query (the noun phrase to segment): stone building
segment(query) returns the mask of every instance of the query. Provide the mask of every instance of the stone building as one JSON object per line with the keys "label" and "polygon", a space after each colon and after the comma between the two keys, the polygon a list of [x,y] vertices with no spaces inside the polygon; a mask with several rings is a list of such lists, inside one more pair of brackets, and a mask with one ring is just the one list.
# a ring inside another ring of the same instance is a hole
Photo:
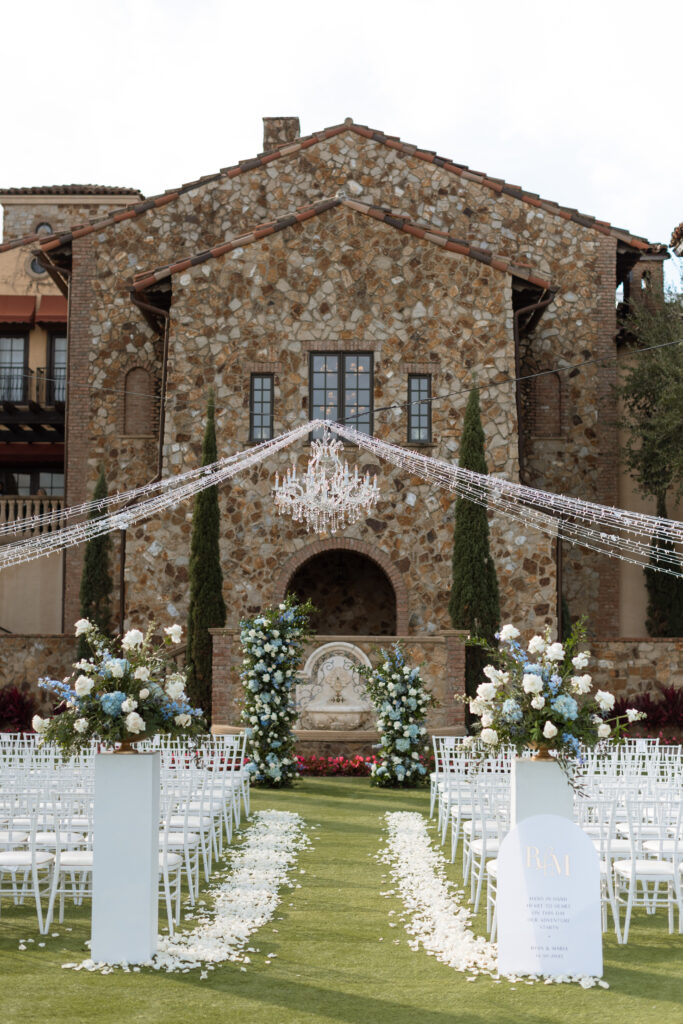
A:
{"label": "stone building", "polygon": [[[468,388],[479,383],[489,471],[537,487],[616,506],[620,491],[613,385],[616,378],[616,288],[636,287],[645,273],[650,287],[660,287],[666,248],[352,121],[300,138],[298,118],[265,118],[264,153],[191,183],[33,240],[36,257],[69,302],[65,467],[67,504],[87,501],[102,463],[111,490],[124,490],[198,465],[208,392],[215,390],[219,456],[236,452],[320,414],[444,460],[456,461]],[[295,458],[305,468],[309,447],[305,443],[238,477],[220,491],[221,546],[229,626],[215,637],[215,721],[235,724],[237,713],[235,632],[238,620],[294,590],[312,597],[320,612],[315,626],[337,675],[344,657],[363,659],[380,637],[406,637],[442,702],[433,723],[457,728],[460,712],[450,699],[462,675],[462,647],[448,625],[453,496],[352,449],[347,456],[378,475],[381,499],[373,515],[334,537],[313,537],[299,525],[274,516],[272,478]],[[523,525],[493,517],[491,531],[504,617],[531,631],[556,625],[562,602],[572,616],[587,614],[594,635],[619,638],[625,609],[619,563],[558,543]],[[125,538],[125,621],[185,619],[192,509],[183,506],[164,518],[130,530]],[[65,553],[62,609],[65,631],[77,617],[82,550]],[[540,370],[552,372],[517,384]]]}

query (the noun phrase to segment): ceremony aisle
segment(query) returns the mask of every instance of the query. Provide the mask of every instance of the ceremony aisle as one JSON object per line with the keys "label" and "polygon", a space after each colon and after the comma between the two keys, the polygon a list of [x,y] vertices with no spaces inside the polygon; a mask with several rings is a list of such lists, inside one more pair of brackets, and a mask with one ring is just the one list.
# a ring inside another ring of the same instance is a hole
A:
{"label": "ceremony aisle", "polygon": [[[428,790],[394,791],[371,788],[366,779],[307,779],[288,791],[253,791],[252,808],[295,811],[302,816],[313,847],[299,851],[291,888],[283,890],[272,920],[249,939],[248,963],[217,964],[211,971],[167,974],[144,968],[138,973],[116,971],[107,975],[62,969],[62,964],[88,957],[89,910],[67,905],[64,924],[53,924],[47,937],[37,935],[35,910],[28,906],[18,909],[4,900],[0,920],[0,961],[3,1019],[8,1024],[104,1024],[196,1024],[203,1021],[231,1024],[467,1024],[511,1024],[519,1020],[557,1024],[600,1020],[601,1024],[653,1024],[677,1019],[683,996],[683,936],[667,934],[665,915],[635,916],[628,945],[618,947],[612,933],[605,936],[605,978],[611,988],[583,990],[577,985],[512,984],[480,975],[473,980],[413,948],[400,920],[400,900],[380,895],[391,887],[386,866],[376,857],[386,841],[384,814],[388,811],[428,811]],[[485,935],[482,914],[473,922],[476,933]],[[448,865],[448,877],[457,883],[459,867]],[[34,939],[20,951],[20,940]]]}

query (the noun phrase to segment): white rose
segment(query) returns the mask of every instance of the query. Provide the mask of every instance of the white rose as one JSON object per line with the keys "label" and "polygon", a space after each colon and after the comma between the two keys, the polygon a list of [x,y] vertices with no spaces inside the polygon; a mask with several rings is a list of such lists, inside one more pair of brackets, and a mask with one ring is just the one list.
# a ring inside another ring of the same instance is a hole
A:
{"label": "white rose", "polygon": [[629,722],[632,723],[648,717],[646,713],[632,708],[628,708],[625,713]]}
{"label": "white rose", "polygon": [[556,736],[558,731],[554,724],[547,720],[543,729],[543,736],[547,739],[551,739]]}
{"label": "white rose", "polygon": [[543,637],[539,635],[535,635],[530,639],[528,646],[528,652],[533,655],[542,654],[545,649],[545,641]]}
{"label": "white rose", "polygon": [[604,712],[609,711],[613,709],[615,702],[615,698],[613,694],[605,691],[598,690],[595,695],[595,699],[600,708]]}
{"label": "white rose", "polygon": [[487,728],[491,726],[493,722],[493,716],[489,712],[485,712],[481,717],[481,723],[484,728]]}
{"label": "white rose", "polygon": [[122,703],[121,708],[124,713],[128,713],[133,711],[137,708],[138,704],[135,700],[129,697]]}
{"label": "white rose", "polygon": [[592,678],[590,674],[586,674],[579,676],[573,676],[570,681],[573,691],[578,694],[585,694],[590,691],[592,684]]}
{"label": "white rose", "polygon": [[492,700],[496,694],[496,688],[494,684],[490,683],[483,683],[478,686],[476,693],[479,699],[485,702]]}
{"label": "white rose", "polygon": [[565,654],[564,649],[561,643],[555,642],[548,647],[546,651],[546,660],[558,662],[564,659]]}
{"label": "white rose", "polygon": [[600,738],[606,738],[610,735],[611,729],[610,725],[606,723],[603,723],[598,726],[597,733]]}
{"label": "white rose", "polygon": [[589,661],[589,656],[587,652],[580,652],[572,658],[572,664],[575,669],[579,670],[586,667]]}
{"label": "white rose", "polygon": [[545,698],[541,695],[537,695],[532,698],[531,702],[531,706],[536,710],[542,709],[545,705]]}
{"label": "white rose", "polygon": [[149,695],[150,691],[146,688],[142,688],[139,693],[139,696],[141,700],[145,700]]}
{"label": "white rose", "polygon": [[136,712],[132,711],[125,717],[125,723],[127,731],[134,734],[139,734],[145,730],[145,723],[141,716]]}
{"label": "white rose", "polygon": [[[182,633],[182,628],[179,624],[175,624],[169,627],[165,627],[164,631],[170,639],[172,643],[177,644],[181,643]],[[251,631],[251,635],[253,635],[253,631]]]}
{"label": "white rose", "polygon": [[94,685],[94,681],[85,675],[80,675],[76,680],[74,684],[74,689],[78,697],[83,697],[90,693]]}
{"label": "white rose", "polygon": [[469,702],[469,708],[472,714],[478,716],[482,715],[485,710],[485,705],[480,701],[475,699]]}
{"label": "white rose", "polygon": [[171,680],[165,687],[167,695],[169,696],[171,700],[180,700],[184,695],[184,683],[178,680]]}
{"label": "white rose", "polygon": [[506,642],[516,639],[520,634],[518,629],[511,624],[505,624],[500,631],[500,639]]}
{"label": "white rose", "polygon": [[122,665],[117,661],[109,663],[109,667],[112,677],[117,678],[122,678],[124,673],[124,669]]}
{"label": "white rose", "polygon": [[49,719],[44,719],[38,715],[34,715],[32,721],[32,727],[36,733],[41,734],[41,735],[45,733],[48,727],[49,723]]}
{"label": "white rose", "polygon": [[190,715],[186,713],[182,713],[174,717],[175,724],[181,727],[186,727],[190,725],[192,720]]}
{"label": "white rose", "polygon": [[496,730],[490,728],[486,728],[481,731],[480,737],[483,742],[490,745],[496,744],[498,740],[498,735]]}
{"label": "white rose", "polygon": [[543,688],[543,681],[540,676],[530,673],[524,673],[522,681],[522,685],[524,692],[537,694],[541,692]]}
{"label": "white rose", "polygon": [[124,650],[128,650],[139,646],[143,643],[144,637],[142,632],[137,629],[132,629],[127,632],[122,639],[121,645]]}
{"label": "white rose", "polygon": [[78,620],[75,624],[75,636],[80,636],[88,633],[93,629],[93,625],[87,618],[83,618]]}
{"label": "white rose", "polygon": [[84,718],[78,718],[74,723],[74,730],[82,735],[87,730],[88,726],[88,720]]}
{"label": "white rose", "polygon": [[149,680],[150,676],[150,669],[146,666],[140,666],[135,670],[134,677],[136,680],[145,681]]}

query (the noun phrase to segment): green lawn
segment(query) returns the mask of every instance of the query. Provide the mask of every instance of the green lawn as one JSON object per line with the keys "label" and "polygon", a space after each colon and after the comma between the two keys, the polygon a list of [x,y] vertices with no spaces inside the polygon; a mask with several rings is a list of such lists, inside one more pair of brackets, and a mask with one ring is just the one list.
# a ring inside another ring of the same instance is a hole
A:
{"label": "green lawn", "polygon": [[[374,858],[382,837],[381,815],[388,810],[429,810],[426,790],[396,793],[372,788],[364,779],[311,779],[288,792],[257,791],[253,795],[254,810],[272,807],[298,811],[308,823],[322,826],[312,833],[315,848],[300,854],[300,888],[285,892],[275,919],[250,942],[260,949],[244,973],[238,965],[217,966],[204,982],[197,973],[167,975],[145,970],[138,974],[99,975],[60,969],[62,963],[87,957],[83,943],[89,936],[88,914],[68,907],[64,926],[54,925],[45,947],[39,949],[35,914],[4,902],[0,922],[0,956],[3,1024],[80,1024],[84,1022],[196,1024],[223,1022],[250,1024],[440,1024],[456,1021],[478,1024],[613,1022],[617,1024],[674,1024],[683,1018],[683,936],[668,936],[663,912],[652,918],[636,915],[627,947],[619,947],[609,934],[605,940],[605,977],[612,988],[585,991],[574,985],[511,984],[480,976],[473,982],[424,954],[410,950],[402,926],[390,928],[400,909],[399,901],[378,896],[389,885],[381,878],[386,869]],[[36,938],[25,953],[17,950],[19,938]],[[268,966],[264,962],[266,953],[278,954]]]}

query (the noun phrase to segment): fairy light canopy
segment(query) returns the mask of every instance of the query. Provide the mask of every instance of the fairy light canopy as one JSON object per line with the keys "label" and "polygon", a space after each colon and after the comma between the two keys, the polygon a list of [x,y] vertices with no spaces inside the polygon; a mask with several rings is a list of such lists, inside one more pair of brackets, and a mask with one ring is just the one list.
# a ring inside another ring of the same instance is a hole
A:
{"label": "fairy light canopy", "polygon": [[[380,495],[376,482],[341,465],[339,437],[353,445],[459,497],[466,498],[524,526],[533,526],[546,534],[643,567],[649,564],[651,539],[656,536],[671,546],[659,549],[659,564],[650,568],[676,576],[682,576],[683,523],[538,490],[494,476],[478,474],[449,463],[394,445],[340,424],[317,419],[301,425],[273,439],[200,468],[112,496],[101,502],[91,502],[0,526],[0,569],[87,542],[91,537],[128,528],[182,504],[207,487],[219,485],[321,428],[336,439],[315,449],[302,482],[290,471],[281,482],[276,476],[275,502],[281,501],[281,511],[299,509],[308,529],[326,532],[356,521],[373,507]],[[7,543],[8,538],[32,531],[30,538]],[[85,519],[91,509],[103,513],[97,518]]]}

